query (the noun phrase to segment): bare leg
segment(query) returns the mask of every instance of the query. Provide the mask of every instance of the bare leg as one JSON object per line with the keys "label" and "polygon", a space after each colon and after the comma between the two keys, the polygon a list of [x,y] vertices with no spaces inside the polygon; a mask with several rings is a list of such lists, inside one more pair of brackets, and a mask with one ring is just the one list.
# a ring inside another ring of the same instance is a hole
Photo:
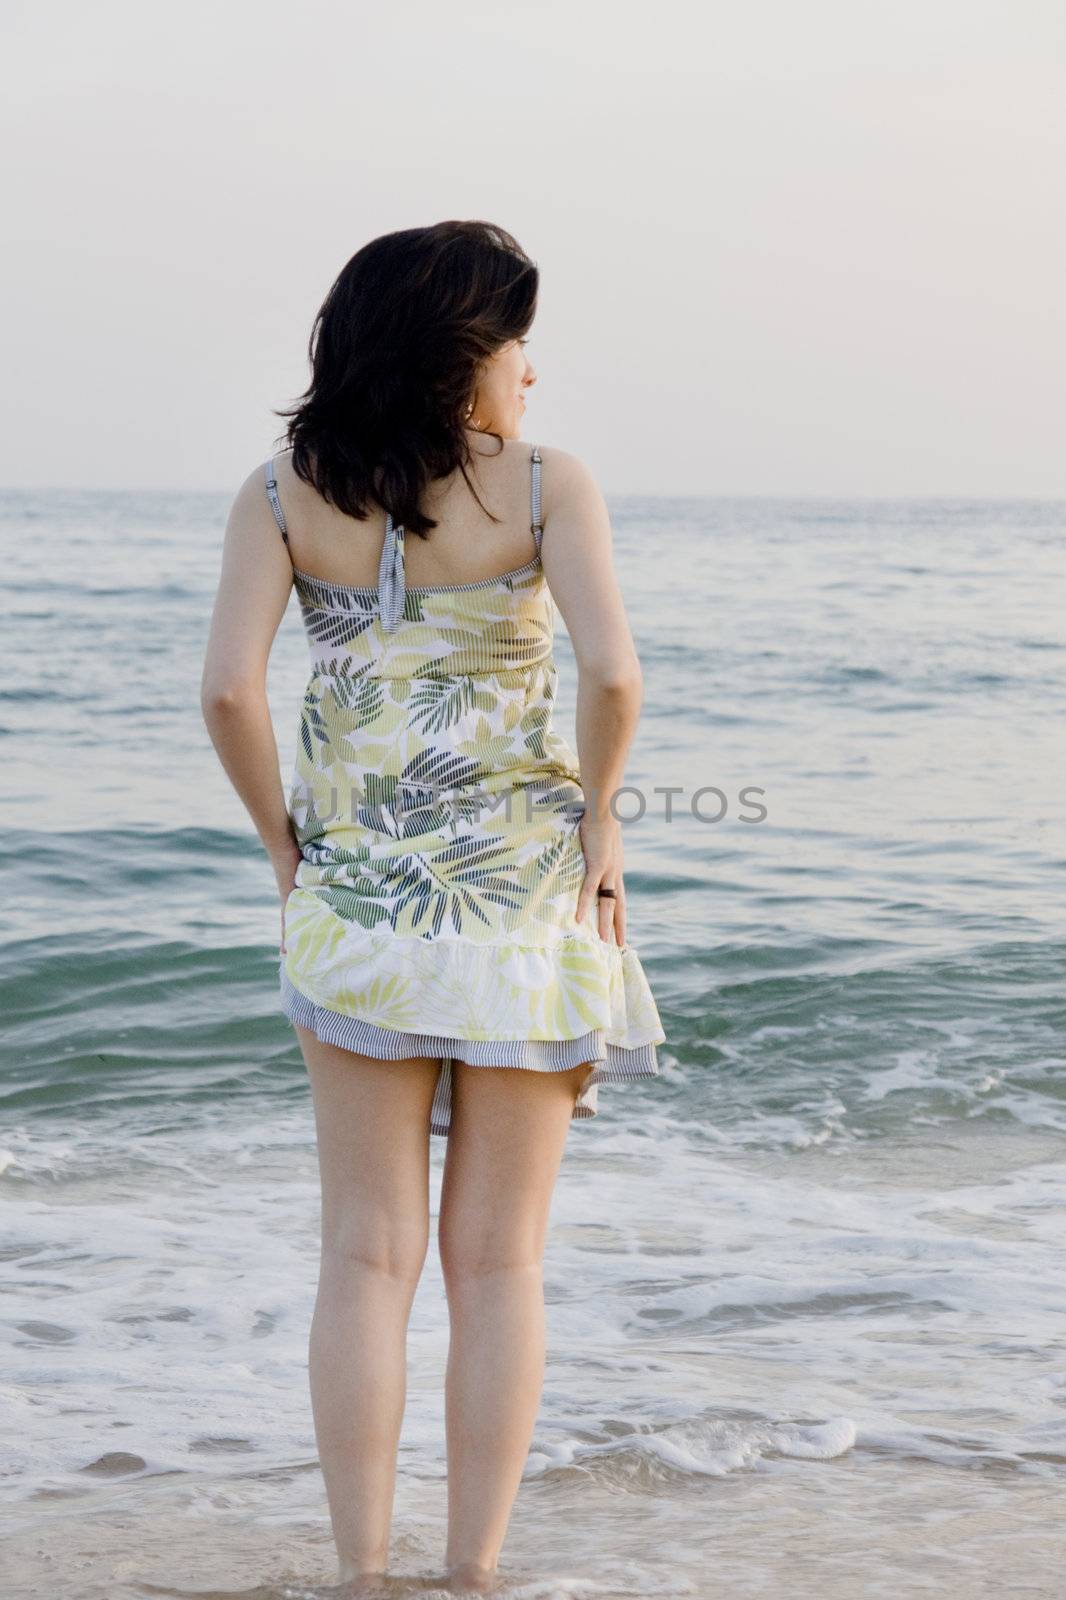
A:
{"label": "bare leg", "polygon": [[442,1181],[438,1235],[451,1327],[445,1394],[449,1516],[446,1566],[454,1582],[490,1588],[528,1452],[541,1398],[545,1357],[542,1261],[551,1199],[576,1098],[592,1067],[586,1064],[567,1072],[547,1073],[517,1068],[487,1068],[453,1061],[451,1122]]}
{"label": "bare leg", "polygon": [[429,1242],[429,1112],[440,1067],[439,1060],[378,1061],[319,1041],[311,1030],[296,1025],[312,1088],[322,1189],[320,1274],[309,1344],[309,1374],[315,1431],[339,1562],[338,1583],[386,1571],[396,1472],[396,1458],[406,1398],[406,1335],[410,1311]]}

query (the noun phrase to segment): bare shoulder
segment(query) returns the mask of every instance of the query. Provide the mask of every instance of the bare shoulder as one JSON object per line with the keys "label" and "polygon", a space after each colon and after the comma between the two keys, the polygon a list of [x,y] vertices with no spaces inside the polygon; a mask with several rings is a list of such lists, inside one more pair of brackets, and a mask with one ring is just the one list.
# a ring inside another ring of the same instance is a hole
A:
{"label": "bare shoulder", "polygon": [[310,486],[296,474],[293,465],[293,452],[291,447],[284,447],[265,457],[262,462],[252,469],[245,481],[248,486],[258,486],[265,494],[268,467],[272,469],[272,474],[282,496],[297,496],[301,491],[307,493]]}
{"label": "bare shoulder", "polygon": [[556,446],[540,446],[540,453],[542,460],[542,504],[546,521],[555,516],[564,516],[572,512],[580,516],[594,512],[598,516],[606,516],[602,490],[595,474],[585,460],[576,454]]}
{"label": "bare shoulder", "polygon": [[561,486],[575,487],[595,481],[594,475],[584,459],[573,453],[555,445],[540,445],[539,450],[543,465],[542,475],[546,489],[549,475],[555,483]]}
{"label": "bare shoulder", "polygon": [[275,489],[286,525],[285,534],[291,533],[294,500],[286,472],[295,482],[288,453],[264,458],[248,470],[232,498],[228,520],[231,540],[253,551],[277,544],[284,555],[285,545],[278,537],[280,530],[268,483],[268,469],[272,460]]}
{"label": "bare shoulder", "polygon": [[[293,453],[291,447],[278,450],[270,459],[280,493],[295,497],[308,490],[308,485],[298,477],[292,465]],[[261,479],[265,477],[266,463],[258,469]]]}
{"label": "bare shoulder", "polygon": [[283,449],[265,457],[249,471],[238,489],[233,507],[256,522],[275,524],[275,517],[268,485],[268,469],[272,469],[276,495],[290,532],[303,521],[308,500],[317,495],[293,470],[291,449]]}

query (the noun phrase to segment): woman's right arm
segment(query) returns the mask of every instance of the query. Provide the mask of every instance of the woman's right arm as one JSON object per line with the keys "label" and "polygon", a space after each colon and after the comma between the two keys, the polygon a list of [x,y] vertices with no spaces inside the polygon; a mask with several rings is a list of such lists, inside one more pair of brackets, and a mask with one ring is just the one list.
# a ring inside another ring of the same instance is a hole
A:
{"label": "woman's right arm", "polygon": [[[612,931],[618,944],[626,942],[621,826],[612,809],[612,799],[623,783],[626,760],[639,719],[643,695],[642,674],[614,566],[612,532],[605,500],[595,478],[580,459],[562,450],[544,447],[542,564],[547,582],[569,632],[577,665],[576,742],[586,807],[580,830],[587,868],[576,909],[579,922],[595,904],[597,931],[606,940]],[[595,898],[599,886],[615,888],[617,899]]]}

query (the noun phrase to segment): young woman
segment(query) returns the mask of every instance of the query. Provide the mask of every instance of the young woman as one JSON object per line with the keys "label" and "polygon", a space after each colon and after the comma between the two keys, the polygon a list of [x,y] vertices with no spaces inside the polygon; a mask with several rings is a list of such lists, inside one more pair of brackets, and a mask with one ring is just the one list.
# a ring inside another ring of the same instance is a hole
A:
{"label": "young woman", "polygon": [[[437,1234],[451,1324],[445,1388],[448,1478],[447,1572],[463,1588],[491,1588],[540,1403],[544,1366],[543,1252],[551,1196],[571,1120],[596,1116],[599,1082],[657,1075],[661,1022],[637,954],[627,943],[621,830],[612,805],[641,709],[642,676],[613,567],[610,522],[599,486],[577,456],[521,441],[525,394],[537,379],[524,347],[535,313],[539,271],[509,234],[485,223],[455,221],[390,234],[367,243],[343,268],[317,315],[310,341],[311,384],[287,421],[288,449],[249,473],[230,511],[203,679],[203,713],[215,747],[271,858],[281,902],[280,1000],[299,1037],[313,1096],[322,1187],[321,1269],[309,1348],[312,1410],[343,1582],[385,1572],[405,1388],[406,1324],[429,1242],[429,1136],[447,1137]],[[264,684],[269,651],[294,586],[312,653],[289,795],[284,794]],[[552,726],[554,602],[568,625],[578,667],[576,755]]]}

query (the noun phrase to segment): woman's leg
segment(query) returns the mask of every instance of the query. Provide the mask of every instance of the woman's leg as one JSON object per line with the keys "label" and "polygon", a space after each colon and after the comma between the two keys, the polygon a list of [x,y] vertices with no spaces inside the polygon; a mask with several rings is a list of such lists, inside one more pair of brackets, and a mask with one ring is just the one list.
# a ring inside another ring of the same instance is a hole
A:
{"label": "woman's leg", "polygon": [[541,1397],[545,1355],[542,1261],[551,1199],[576,1099],[592,1065],[555,1073],[471,1065],[456,1061],[452,1066],[451,1120],[442,1181],[438,1235],[451,1327],[445,1394],[448,1480],[448,1537],[446,1565],[453,1577],[473,1583],[494,1573],[527,1455]]}
{"label": "woman's leg", "polygon": [[311,1030],[295,1025],[312,1087],[322,1191],[320,1275],[309,1343],[309,1374],[315,1431],[339,1561],[338,1583],[386,1570],[398,1447],[406,1396],[406,1334],[410,1310],[429,1242],[429,1113],[441,1062],[434,1060],[378,1061],[320,1041]]}

